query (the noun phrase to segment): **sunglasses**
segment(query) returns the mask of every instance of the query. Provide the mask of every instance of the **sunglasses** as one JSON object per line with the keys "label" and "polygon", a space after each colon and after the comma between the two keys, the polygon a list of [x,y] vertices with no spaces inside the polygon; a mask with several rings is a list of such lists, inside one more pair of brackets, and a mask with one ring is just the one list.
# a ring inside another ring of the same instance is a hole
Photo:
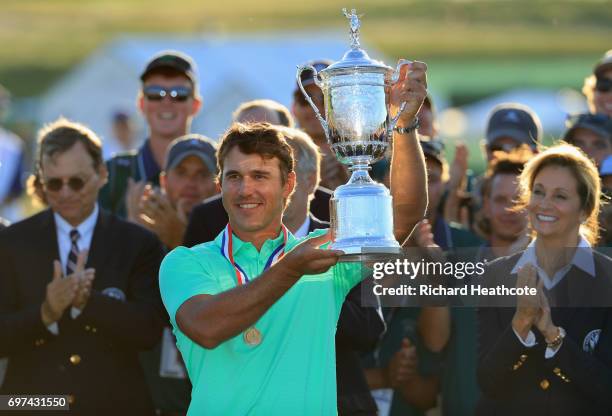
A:
{"label": "sunglasses", "polygon": [[84,179],[75,176],[67,179],[55,178],[50,178],[42,181],[44,187],[49,191],[53,192],[57,192],[61,190],[65,184],[73,191],[77,192],[83,189],[86,184],[88,183],[91,177]]}
{"label": "sunglasses", "polygon": [[598,78],[596,82],[595,89],[600,92],[609,92],[612,88],[612,79],[608,78]]}
{"label": "sunglasses", "polygon": [[143,88],[143,93],[147,100],[152,101],[160,101],[167,97],[174,101],[181,102],[185,101],[193,96],[193,92],[192,88],[184,86],[175,86],[168,88],[163,87],[158,85],[151,85]]}

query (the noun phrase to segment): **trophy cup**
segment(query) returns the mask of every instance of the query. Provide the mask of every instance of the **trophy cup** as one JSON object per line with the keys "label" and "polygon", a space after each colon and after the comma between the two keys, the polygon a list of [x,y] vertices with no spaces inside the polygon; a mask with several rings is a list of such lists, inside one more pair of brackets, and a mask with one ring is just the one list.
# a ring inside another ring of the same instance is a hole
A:
{"label": "trophy cup", "polygon": [[[371,59],[360,46],[359,39],[360,19],[353,8],[350,15],[344,8],[343,12],[350,22],[351,49],[346,52],[341,60],[318,72],[311,64],[298,67],[297,82],[307,101],[312,107],[325,132],[327,140],[339,161],[347,165],[351,173],[349,183],[339,186],[334,192],[331,201],[330,214],[333,239],[331,248],[341,250],[346,254],[341,260],[369,259],[388,254],[399,254],[401,245],[394,238],[392,199],[389,191],[384,185],[374,182],[369,175],[369,165],[384,157],[398,119],[406,104],[402,103],[397,114],[392,116],[387,102],[386,89],[398,82],[401,66],[411,62],[402,60],[395,70],[381,62]],[[322,90],[324,98],[325,118],[323,118],[301,83],[301,73],[306,70],[313,71],[315,84]]]}

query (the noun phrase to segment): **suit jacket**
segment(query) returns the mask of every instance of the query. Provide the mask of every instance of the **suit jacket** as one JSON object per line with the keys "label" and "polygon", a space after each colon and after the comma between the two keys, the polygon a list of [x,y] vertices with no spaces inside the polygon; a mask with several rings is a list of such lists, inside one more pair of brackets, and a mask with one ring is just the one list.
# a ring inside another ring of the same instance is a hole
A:
{"label": "suit jacket", "polygon": [[[612,307],[583,307],[593,300],[591,296],[601,293],[608,297],[608,305],[612,304],[612,281],[610,274],[612,259],[593,251],[595,267],[595,278],[573,265],[559,285],[568,285],[563,291],[568,294],[568,307],[552,307],[552,318],[555,325],[563,327],[567,334],[560,348],[552,358],[545,359],[546,343],[537,330],[533,329],[538,345],[528,348],[523,345],[513,331],[511,321],[516,308],[480,308],[478,312],[479,339],[479,350],[478,381],[483,393],[477,409],[478,415],[612,415]],[[511,272],[522,253],[499,259],[489,265],[485,278],[494,280],[503,277],[512,280],[507,284],[514,286],[517,278]]]}
{"label": "suit jacket", "polygon": [[[204,242],[211,241],[218,235],[228,222],[228,216],[222,204],[221,195],[216,195],[206,200],[202,203],[193,208],[189,220],[183,241],[184,246],[190,247]],[[329,203],[332,193],[329,189],[322,187],[317,187],[314,198],[311,202],[310,211],[315,217],[322,221],[329,221]]]}
{"label": "suit jacket", "polygon": [[40,308],[46,295],[46,287],[53,275],[53,261],[59,258],[54,216],[50,209],[0,231],[0,356],[9,356],[9,362],[5,381],[0,394],[57,394],[70,395],[71,411],[59,414],[90,415],[152,415],[153,409],[137,357],[137,351],[153,347],[159,339],[163,322],[157,275],[163,252],[161,244],[154,235],[141,227],[122,220],[100,209],[90,248],[86,267],[95,267],[95,277],[90,298],[79,316],[73,320],[68,307],[58,324],[59,335],[54,335],[42,324]]}

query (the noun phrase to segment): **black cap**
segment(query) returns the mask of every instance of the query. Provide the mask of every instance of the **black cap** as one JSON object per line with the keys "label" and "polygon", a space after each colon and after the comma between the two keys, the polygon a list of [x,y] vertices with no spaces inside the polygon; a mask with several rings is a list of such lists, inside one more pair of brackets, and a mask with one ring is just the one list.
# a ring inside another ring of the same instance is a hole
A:
{"label": "black cap", "polygon": [[174,168],[179,164],[187,157],[192,155],[199,157],[211,173],[216,173],[217,169],[216,160],[216,156],[217,144],[210,139],[202,135],[196,134],[190,134],[180,137],[172,141],[169,146],[166,155],[165,170],[166,172]]}
{"label": "black cap", "polygon": [[427,139],[429,140],[420,139],[419,141],[424,154],[426,157],[430,157],[436,160],[442,165],[445,163],[444,150],[444,144],[441,140],[435,139]]}
{"label": "black cap", "polygon": [[140,77],[141,81],[144,81],[150,72],[162,68],[168,68],[173,69],[183,74],[193,82],[194,86],[197,82],[197,78],[195,72],[195,64],[192,59],[192,58],[187,55],[175,50],[165,50],[158,53],[152,57]]}
{"label": "black cap", "polygon": [[604,55],[596,65],[594,68],[593,73],[597,76],[595,77],[600,77],[608,70],[612,69],[612,49],[609,49]]}
{"label": "black cap", "polygon": [[587,113],[585,114],[579,114],[568,117],[566,124],[566,130],[563,137],[566,141],[572,143],[576,129],[581,128],[589,130],[606,139],[612,140],[612,119],[605,114],[593,114]]}
{"label": "black cap", "polygon": [[509,137],[522,144],[527,144],[534,148],[541,139],[541,124],[537,115],[529,108],[523,105],[512,103],[505,103],[497,106],[493,109],[490,115],[486,131],[486,140],[488,145],[492,144],[496,140],[502,137]]}
{"label": "black cap", "polygon": [[[307,62],[306,65],[311,65],[315,68],[317,72],[325,69],[333,63],[331,60],[325,59],[318,59],[320,60],[315,60]],[[314,73],[311,69],[307,69],[302,72],[300,76],[303,87],[314,84]],[[299,90],[299,85],[295,87]]]}

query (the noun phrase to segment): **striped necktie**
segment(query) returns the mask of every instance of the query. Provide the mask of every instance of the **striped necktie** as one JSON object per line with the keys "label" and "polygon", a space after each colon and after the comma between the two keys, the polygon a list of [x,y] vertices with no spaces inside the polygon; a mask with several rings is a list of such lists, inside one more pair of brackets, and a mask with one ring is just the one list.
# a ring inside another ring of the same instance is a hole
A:
{"label": "striped necktie", "polygon": [[80,234],[77,229],[72,229],[70,232],[71,248],[68,256],[68,260],[66,266],[66,276],[70,275],[75,271],[77,263],[78,258],[79,250],[77,243],[78,239],[80,238]]}

